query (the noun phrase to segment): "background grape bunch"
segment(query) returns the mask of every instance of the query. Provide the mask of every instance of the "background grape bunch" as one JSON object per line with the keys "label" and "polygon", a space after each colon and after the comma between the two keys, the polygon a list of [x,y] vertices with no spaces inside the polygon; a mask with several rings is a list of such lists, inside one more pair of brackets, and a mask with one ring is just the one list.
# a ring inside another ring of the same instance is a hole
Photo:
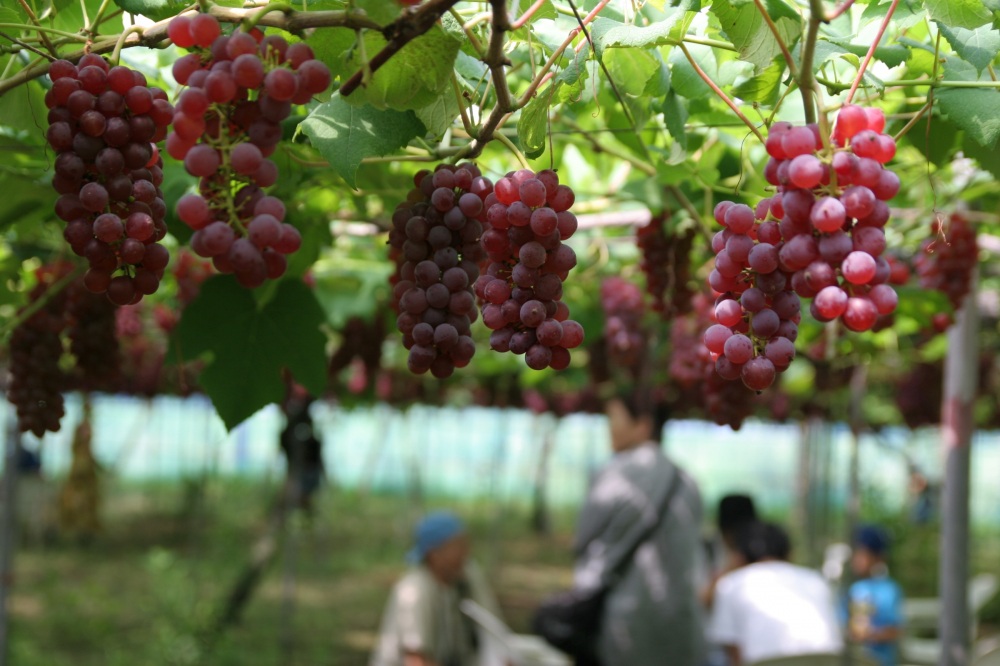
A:
{"label": "background grape bunch", "polygon": [[485,257],[479,242],[485,216],[485,201],[493,190],[493,184],[472,163],[457,166],[439,165],[434,172],[423,170],[414,176],[415,188],[393,214],[389,237],[390,257],[395,261],[396,269],[391,279],[393,286],[393,307],[398,312],[397,327],[403,335],[403,342],[409,353],[407,364],[410,371],[419,375],[429,371],[437,378],[449,377],[456,367],[465,367],[474,355],[475,345],[471,335],[471,324],[477,316],[475,299],[471,286],[479,276],[479,262]]}
{"label": "background grape bunch", "polygon": [[931,226],[931,236],[923,241],[914,261],[921,287],[925,289],[934,289],[944,293],[955,310],[960,309],[971,288],[972,271],[978,262],[978,245],[975,230],[962,214],[956,212],[948,216],[947,225],[936,219]]}
{"label": "background grape bunch", "polygon": [[179,99],[167,145],[168,154],[183,162],[187,171],[200,179],[198,194],[186,194],[177,203],[177,216],[195,231],[190,246],[199,256],[211,258],[217,271],[234,274],[245,287],[255,287],[283,275],[287,267],[286,256],[299,248],[303,239],[295,227],[285,222],[286,207],[278,198],[265,195],[263,189],[276,184],[279,170],[270,158],[282,137],[281,122],[290,115],[293,104],[305,104],[329,86],[332,77],[326,65],[315,59],[311,48],[301,41],[290,45],[279,35],[264,36],[256,30],[223,35],[218,21],[208,14],[197,14],[192,18],[182,15],[173,19],[167,29],[173,43],[193,51],[174,62],[173,75],[179,84],[188,86]]}
{"label": "background grape bunch", "polygon": [[159,242],[166,235],[166,207],[160,187],[163,179],[162,163],[155,143],[163,139],[174,112],[163,90],[148,86],[143,74],[123,66],[110,67],[102,57],[88,53],[75,65],[65,60],[53,61],[48,72],[53,85],[44,97],[48,110],[47,142],[56,152],[53,187],[60,195],[55,205],[56,216],[67,223],[63,235],[75,254],[87,258],[90,268],[83,279],[88,289],[96,293],[106,293],[113,304],[126,305],[156,291],[170,255]]}
{"label": "background grape bunch", "polygon": [[641,254],[639,264],[646,277],[646,290],[652,299],[652,309],[665,318],[688,312],[693,294],[690,287],[690,255],[696,234],[693,228],[668,234],[665,226],[671,215],[665,212],[653,217],[649,224],[637,229],[636,240]]}
{"label": "background grape bunch", "polygon": [[572,189],[559,183],[557,173],[545,169],[537,174],[525,168],[508,174],[497,182],[491,195],[485,198],[485,229],[482,235],[482,246],[488,257],[485,272],[475,283],[475,293],[482,303],[482,321],[491,330],[490,345],[496,351],[524,354],[527,367],[538,370],[548,367],[559,370],[569,367],[571,349],[583,343],[584,330],[578,322],[569,319],[569,309],[561,299],[564,280],[577,261],[575,252],[561,241],[570,238],[577,228],[577,219],[570,210],[575,198]]}
{"label": "background grape bunch", "polygon": [[643,316],[645,312],[645,304],[642,292],[638,286],[618,276],[612,276],[603,280],[600,289],[600,302],[605,315],[604,336],[609,361],[615,365],[630,369],[637,375],[640,367],[646,359],[647,334],[643,326]]}
{"label": "background grape bunch", "polygon": [[774,123],[764,146],[770,156],[764,174],[778,193],[761,201],[755,209],[725,201],[716,206],[715,219],[725,228],[714,236],[712,246],[717,258],[708,282],[719,295],[715,314],[717,323],[706,331],[704,343],[717,356],[717,370],[724,379],[742,379],[749,388],[761,391],[772,383],[776,373],[786,369],[794,357],[801,297],[813,299],[809,311],[821,323],[839,318],[852,332],[871,330],[879,316],[893,313],[899,299],[888,283],[892,268],[882,254],[886,247],[884,227],[890,216],[887,202],[899,191],[900,179],[883,165],[895,155],[895,139],[883,133],[885,120],[881,110],[848,105],[839,110],[830,145],[824,147],[818,127]]}

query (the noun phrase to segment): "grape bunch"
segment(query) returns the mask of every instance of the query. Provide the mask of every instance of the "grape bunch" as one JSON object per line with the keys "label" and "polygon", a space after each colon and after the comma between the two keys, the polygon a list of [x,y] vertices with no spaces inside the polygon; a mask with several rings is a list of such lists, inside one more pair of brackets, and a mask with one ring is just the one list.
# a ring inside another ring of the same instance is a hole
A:
{"label": "grape bunch", "polygon": [[643,315],[645,310],[642,292],[638,286],[620,277],[613,276],[605,279],[600,286],[600,302],[605,315],[604,337],[609,359],[613,364],[636,371],[643,364],[646,348],[647,336],[642,324]]}
{"label": "grape bunch", "polygon": [[68,388],[68,378],[60,367],[63,348],[61,336],[66,324],[65,312],[66,292],[49,293],[53,284],[65,277],[73,268],[67,263],[59,262],[52,265],[43,266],[36,271],[37,285],[29,292],[27,309],[42,300],[42,306],[14,328],[9,343],[9,366],[11,378],[8,387],[8,399],[16,408],[18,427],[23,432],[31,432],[40,438],[46,431],[59,431],[61,417],[65,413],[62,392]]}
{"label": "grape bunch", "polygon": [[280,200],[263,192],[278,179],[278,169],[270,157],[283,136],[281,122],[291,114],[293,104],[305,104],[328,87],[332,77],[326,65],[315,59],[311,48],[301,41],[290,45],[278,35],[264,37],[258,29],[223,35],[219,22],[209,14],[197,14],[192,18],[180,14],[168,24],[168,34],[175,45],[192,51],[173,63],[174,79],[188,88],[180,95],[166,146],[170,156],[183,161],[187,171],[200,179],[198,192],[185,195],[177,201],[177,216],[194,230],[190,246],[199,256],[211,258],[217,271],[234,274],[239,282],[250,289],[285,274],[287,257],[301,246],[301,235],[295,227],[285,222],[286,208]]}
{"label": "grape bunch", "polygon": [[84,279],[87,288],[96,293],[106,293],[109,300],[118,306],[136,302],[157,290],[170,253],[159,243],[168,231],[165,222],[166,208],[160,186],[163,180],[162,161],[155,143],[163,140],[174,113],[163,90],[148,86],[144,75],[123,66],[110,67],[102,57],[88,53],[76,65],[66,60],[54,60],[49,69],[52,86],[45,96],[48,115],[47,141],[56,153],[53,187],[60,195],[55,205],[56,216],[67,223],[63,234],[75,254],[87,258],[90,268]]}
{"label": "grape bunch", "polygon": [[778,192],[760,202],[754,210],[742,204],[722,202],[715,208],[715,219],[725,228],[714,236],[712,246],[717,258],[708,282],[720,296],[716,306],[717,323],[706,331],[705,342],[712,353],[718,355],[717,370],[726,380],[741,378],[750,389],[764,390],[793,359],[801,297],[813,299],[809,311],[821,323],[839,318],[851,331],[870,331],[880,316],[894,312],[899,299],[889,283],[891,264],[881,256],[886,246],[884,227],[890,216],[887,202],[899,191],[900,179],[883,165],[895,155],[895,140],[882,132],[886,120],[880,110],[847,105],[839,111],[830,147],[824,146],[817,126],[794,127],[787,123],[774,123],[765,145],[770,158],[763,174]]}
{"label": "grape bunch", "polygon": [[664,213],[653,217],[649,224],[639,228],[636,236],[641,255],[639,265],[646,277],[646,290],[653,300],[652,309],[665,317],[683,314],[690,305],[693,293],[690,288],[690,254],[695,236],[694,228],[676,232],[672,235],[668,235],[664,226],[669,214]]}
{"label": "grape bunch", "polygon": [[66,315],[70,351],[76,361],[76,384],[78,388],[87,391],[101,390],[114,391],[120,372],[119,342],[116,333],[116,306],[107,299],[91,292],[79,281],[75,281],[66,288]]}
{"label": "grape bunch", "polygon": [[578,322],[569,319],[569,309],[561,299],[564,280],[577,261],[575,252],[564,242],[577,230],[577,219],[569,210],[576,199],[572,189],[559,183],[557,174],[551,170],[543,170],[536,174],[527,168],[507,174],[497,182],[492,193],[484,200],[485,222],[481,243],[488,257],[485,273],[474,283],[475,294],[481,300],[483,322],[491,330],[490,345],[493,350],[525,355],[527,367],[538,370],[548,367],[558,370],[565,369],[570,363],[570,350],[583,342],[584,330]]}
{"label": "grape bunch", "polygon": [[934,289],[946,294],[954,310],[959,310],[970,290],[972,272],[978,261],[978,246],[975,230],[961,213],[951,213],[946,226],[936,220],[932,223],[931,236],[923,241],[915,260],[921,288]]}
{"label": "grape bunch", "polygon": [[477,318],[475,298],[471,286],[479,277],[479,264],[484,254],[479,242],[485,216],[484,202],[494,189],[491,181],[483,177],[475,165],[463,164],[458,166],[440,165],[432,172],[423,169],[414,176],[414,186],[405,202],[397,207],[392,216],[392,227],[389,234],[390,256],[397,266],[391,281],[393,288],[393,307],[398,312],[397,327],[403,335],[404,346],[409,350],[407,368],[416,375],[430,371],[438,379],[450,376],[456,367],[465,367],[474,355],[475,345],[471,335],[471,323]]}

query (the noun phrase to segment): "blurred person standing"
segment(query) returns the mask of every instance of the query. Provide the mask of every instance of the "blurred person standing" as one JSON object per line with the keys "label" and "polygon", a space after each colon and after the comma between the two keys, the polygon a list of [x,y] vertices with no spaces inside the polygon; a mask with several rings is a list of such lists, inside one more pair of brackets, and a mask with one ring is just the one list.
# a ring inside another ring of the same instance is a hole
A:
{"label": "blurred person standing", "polygon": [[696,562],[700,556],[701,499],[696,483],[661,451],[660,441],[667,416],[665,408],[655,409],[642,403],[640,396],[630,393],[610,399],[606,404],[613,458],[596,474],[581,510],[575,544],[574,590],[606,590],[595,647],[597,662],[603,666],[699,666],[704,656],[702,611],[698,599]]}
{"label": "blurred person standing", "polygon": [[478,568],[469,561],[470,540],[463,522],[454,513],[439,511],[427,515],[416,525],[413,546],[406,556],[412,567],[394,586],[383,614],[378,641],[369,666],[477,666],[480,662],[480,642],[475,625],[459,610],[463,599],[471,599],[494,613],[497,605],[490,589]]}
{"label": "blurred person standing", "polygon": [[903,596],[899,585],[889,576],[886,561],[889,545],[889,538],[885,531],[877,526],[868,525],[859,528],[855,536],[851,565],[856,581],[849,586],[847,604],[847,632],[849,640],[863,646],[865,653],[878,661],[881,666],[896,666],[903,619],[902,608]]}
{"label": "blurred person standing", "polygon": [[746,524],[736,530],[735,544],[742,566],[721,577],[717,584],[709,632],[713,641],[723,646],[731,666],[741,666],[765,659],[814,653],[835,653],[841,650],[843,644],[838,626],[833,596],[824,578],[816,571],[788,562],[791,548],[787,534],[778,525],[755,522]]}

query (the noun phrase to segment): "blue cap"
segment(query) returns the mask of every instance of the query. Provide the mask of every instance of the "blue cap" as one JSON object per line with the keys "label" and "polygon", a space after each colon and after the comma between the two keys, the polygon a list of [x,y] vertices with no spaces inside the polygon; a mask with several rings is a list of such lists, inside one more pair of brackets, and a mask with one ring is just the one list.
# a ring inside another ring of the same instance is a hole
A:
{"label": "blue cap", "polygon": [[857,545],[863,547],[877,555],[883,555],[888,551],[890,538],[884,529],[873,525],[865,525],[858,529],[855,536],[855,541]]}
{"label": "blue cap", "polygon": [[412,565],[422,562],[429,552],[465,531],[465,527],[460,518],[452,512],[444,511],[438,511],[426,515],[416,526],[414,532],[414,545],[407,554],[406,558]]}

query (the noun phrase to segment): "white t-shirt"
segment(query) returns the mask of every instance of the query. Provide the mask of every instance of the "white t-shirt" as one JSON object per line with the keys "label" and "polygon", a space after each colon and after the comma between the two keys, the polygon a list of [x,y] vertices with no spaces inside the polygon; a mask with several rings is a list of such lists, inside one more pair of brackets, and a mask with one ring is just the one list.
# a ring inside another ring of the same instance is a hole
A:
{"label": "white t-shirt", "polygon": [[[445,585],[436,579],[425,566],[417,566],[410,569],[394,586],[383,615],[378,641],[369,666],[402,666],[405,652],[419,653],[429,657],[442,666],[453,664],[472,666],[477,663],[477,651],[472,641],[477,628],[460,612],[460,604],[463,597],[457,587]],[[471,562],[466,566],[467,597],[494,611],[496,603],[480,569]]]}
{"label": "white t-shirt", "polygon": [[755,661],[776,657],[839,651],[843,646],[831,591],[818,572],[786,562],[768,561],[748,565],[727,574],[718,581],[709,632],[711,639],[718,644],[739,646],[742,662],[749,665]]}

